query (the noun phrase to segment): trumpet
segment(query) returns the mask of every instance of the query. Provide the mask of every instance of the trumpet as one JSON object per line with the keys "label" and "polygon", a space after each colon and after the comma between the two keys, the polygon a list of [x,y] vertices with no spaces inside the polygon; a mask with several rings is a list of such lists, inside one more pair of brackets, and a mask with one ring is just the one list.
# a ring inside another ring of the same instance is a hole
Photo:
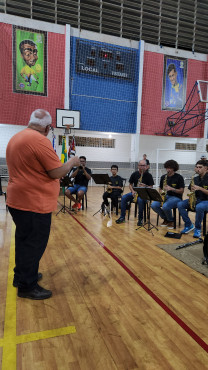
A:
{"label": "trumpet", "polygon": [[[186,195],[189,197],[189,207],[191,211],[194,211],[195,210],[196,202],[196,196],[195,191],[192,191]],[[195,174],[194,174],[191,179],[190,186],[190,187],[194,186],[194,180]]]}
{"label": "trumpet", "polygon": [[[143,175],[143,171],[142,170],[141,175],[138,181],[137,186],[138,187],[142,182]],[[134,196],[133,203],[137,203],[138,193],[136,192]]]}
{"label": "trumpet", "polygon": [[161,205],[162,207],[166,199],[167,191],[166,189],[165,191],[165,187],[167,184],[167,175],[168,177],[167,173],[164,178],[163,185],[163,190],[160,195],[161,195],[162,200]]}
{"label": "trumpet", "polygon": [[112,188],[109,186],[113,184],[111,182],[110,181],[107,185],[107,189],[106,190],[109,194],[112,193]]}

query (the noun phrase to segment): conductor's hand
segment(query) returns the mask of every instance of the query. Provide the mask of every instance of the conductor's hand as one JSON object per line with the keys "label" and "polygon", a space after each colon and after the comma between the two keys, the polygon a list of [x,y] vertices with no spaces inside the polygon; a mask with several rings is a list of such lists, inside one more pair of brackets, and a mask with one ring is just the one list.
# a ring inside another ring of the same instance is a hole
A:
{"label": "conductor's hand", "polygon": [[72,167],[76,167],[80,166],[80,160],[78,156],[77,156],[70,158],[68,162],[70,162],[72,165]]}
{"label": "conductor's hand", "polygon": [[69,159],[67,162],[63,163],[61,167],[55,168],[51,170],[48,171],[49,178],[50,177],[54,179],[62,178],[62,177],[66,176],[73,167],[76,167],[80,165],[80,159],[76,156],[74,157]]}

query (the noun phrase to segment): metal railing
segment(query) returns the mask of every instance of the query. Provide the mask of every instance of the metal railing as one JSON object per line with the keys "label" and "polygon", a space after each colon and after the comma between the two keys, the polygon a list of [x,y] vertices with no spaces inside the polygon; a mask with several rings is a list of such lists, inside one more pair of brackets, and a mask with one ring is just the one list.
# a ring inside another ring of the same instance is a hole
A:
{"label": "metal railing", "polygon": [[8,169],[6,165],[0,165],[0,177],[3,178],[8,179],[9,178]]}

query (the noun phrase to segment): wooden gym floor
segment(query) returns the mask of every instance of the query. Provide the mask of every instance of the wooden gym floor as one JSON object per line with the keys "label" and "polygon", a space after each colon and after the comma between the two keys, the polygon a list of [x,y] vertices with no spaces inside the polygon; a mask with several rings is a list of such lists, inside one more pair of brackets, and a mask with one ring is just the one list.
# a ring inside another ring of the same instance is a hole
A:
{"label": "wooden gym floor", "polygon": [[[88,208],[73,215],[66,213],[54,213],[49,243],[40,265],[40,271],[44,274],[40,285],[53,291],[53,298],[43,301],[33,301],[16,297],[16,289],[12,287],[14,260],[14,227],[9,214],[5,209],[4,198],[0,197],[0,360],[1,370],[84,370],[187,369],[208,369],[208,281],[206,277],[194,271],[159,248],[158,244],[176,243],[174,239],[164,238],[167,229],[160,227],[152,232],[142,229],[135,231],[137,222],[132,208],[129,222],[118,225],[114,221],[118,218],[114,213],[112,227],[107,227],[108,219],[100,214],[92,215],[101,207],[103,187],[88,187]],[[194,240],[191,233],[180,238],[181,244]],[[156,225],[156,217],[151,210],[151,222]],[[59,202],[63,204],[63,197],[59,196]]]}

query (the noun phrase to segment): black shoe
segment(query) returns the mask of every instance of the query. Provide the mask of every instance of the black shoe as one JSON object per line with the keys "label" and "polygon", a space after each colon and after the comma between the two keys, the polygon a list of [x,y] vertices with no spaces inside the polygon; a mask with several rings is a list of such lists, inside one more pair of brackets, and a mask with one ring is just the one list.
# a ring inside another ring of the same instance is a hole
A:
{"label": "black shoe", "polygon": [[124,219],[120,217],[120,218],[116,220],[117,225],[118,224],[126,222],[125,221],[125,219]]}
{"label": "black shoe", "polygon": [[18,297],[31,299],[34,300],[42,300],[50,298],[52,296],[52,292],[49,290],[47,290],[37,284],[32,290],[28,291],[19,291],[19,288],[18,291]]}
{"label": "black shoe", "polygon": [[137,223],[137,226],[143,226],[143,219],[139,219]]}
{"label": "black shoe", "polygon": [[[18,287],[18,281],[14,279],[13,281],[13,285],[14,287]],[[42,273],[38,273],[38,280],[39,282],[42,278]]]}

